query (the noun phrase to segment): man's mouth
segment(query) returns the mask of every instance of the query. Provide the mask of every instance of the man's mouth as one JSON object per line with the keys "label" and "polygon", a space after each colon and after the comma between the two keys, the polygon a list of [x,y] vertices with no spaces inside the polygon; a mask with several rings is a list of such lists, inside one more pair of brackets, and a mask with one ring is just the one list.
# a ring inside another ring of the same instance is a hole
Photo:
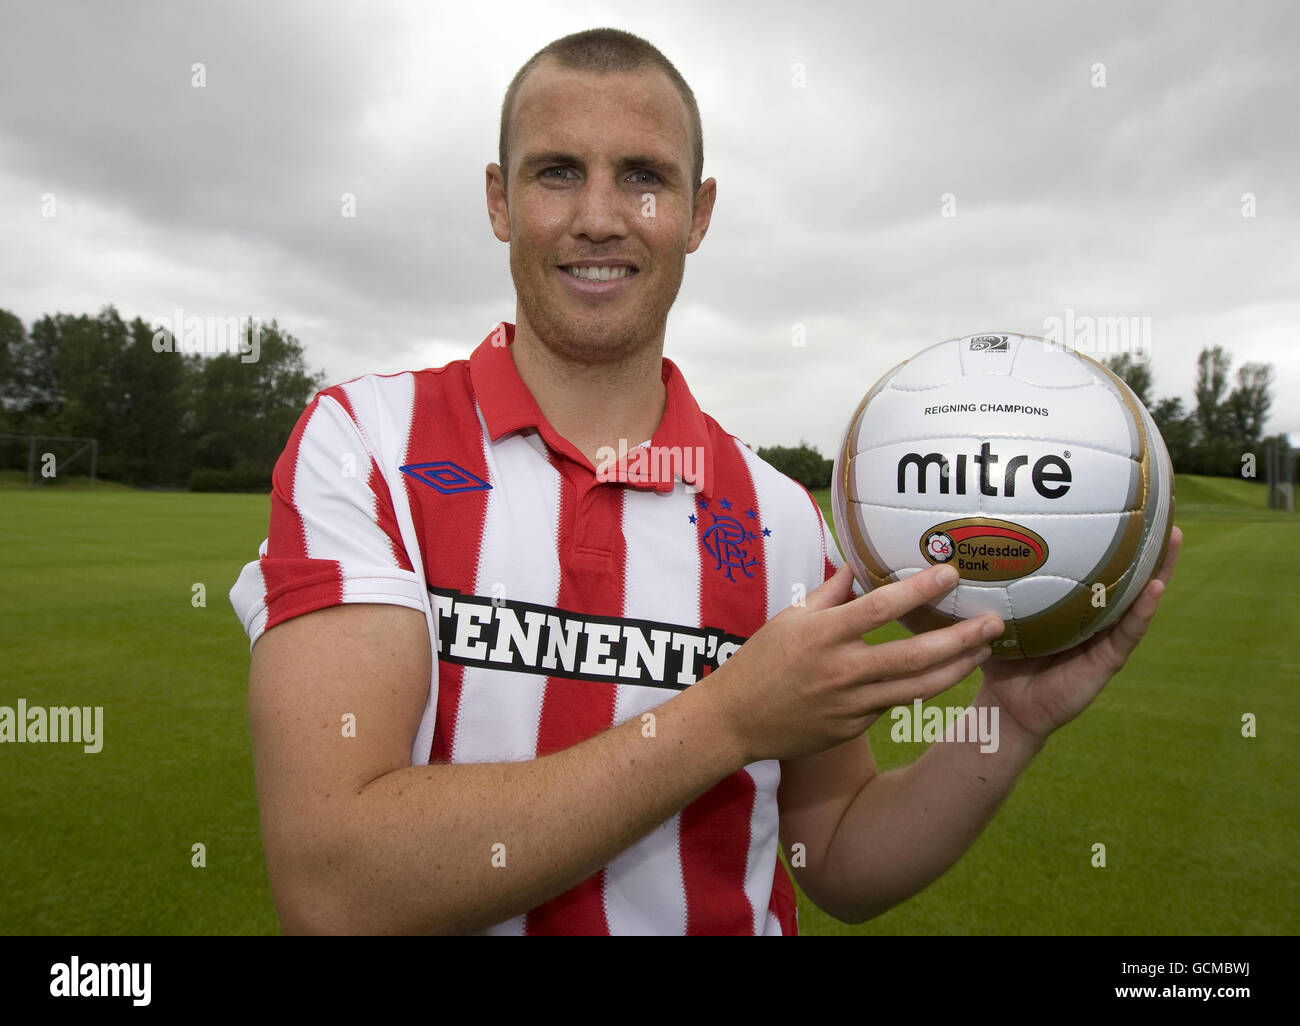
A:
{"label": "man's mouth", "polygon": [[578,265],[561,266],[562,270],[574,277],[586,280],[599,281],[607,281],[621,278],[638,273],[636,269],[625,265],[616,267],[602,267]]}

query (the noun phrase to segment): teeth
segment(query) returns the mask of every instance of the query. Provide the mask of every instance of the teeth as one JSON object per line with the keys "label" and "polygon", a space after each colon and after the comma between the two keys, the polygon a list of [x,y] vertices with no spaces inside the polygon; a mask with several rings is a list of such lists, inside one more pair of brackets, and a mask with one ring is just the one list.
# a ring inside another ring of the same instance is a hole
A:
{"label": "teeth", "polygon": [[631,268],[624,266],[615,268],[607,267],[596,267],[574,266],[564,268],[570,275],[587,280],[607,281],[625,277],[631,273]]}

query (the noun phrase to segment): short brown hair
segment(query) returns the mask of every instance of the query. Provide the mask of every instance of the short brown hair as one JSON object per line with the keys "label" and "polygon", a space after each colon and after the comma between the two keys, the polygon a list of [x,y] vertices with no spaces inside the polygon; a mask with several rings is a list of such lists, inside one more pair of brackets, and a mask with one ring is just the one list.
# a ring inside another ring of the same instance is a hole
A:
{"label": "short brown hair", "polygon": [[511,116],[518,92],[526,76],[544,59],[550,59],[568,69],[601,73],[635,72],[647,67],[657,68],[667,75],[686,105],[690,122],[693,150],[693,179],[692,202],[701,185],[703,168],[703,148],[701,119],[693,92],[672,63],[651,43],[629,32],[611,28],[598,28],[572,34],[552,42],[532,56],[519,70],[508,87],[502,106],[499,142],[499,163],[508,184],[508,137]]}

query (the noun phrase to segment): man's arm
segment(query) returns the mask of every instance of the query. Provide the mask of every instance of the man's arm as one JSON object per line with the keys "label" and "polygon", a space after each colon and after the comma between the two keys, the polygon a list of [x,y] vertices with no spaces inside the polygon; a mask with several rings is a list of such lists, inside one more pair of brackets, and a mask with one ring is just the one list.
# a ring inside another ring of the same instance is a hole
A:
{"label": "man's arm", "polygon": [[[793,842],[805,843],[806,868],[794,870],[796,880],[816,905],[843,922],[858,923],[874,917],[922,890],[958,861],[991,820],[1019,776],[1046,741],[1000,725],[997,752],[980,752],[980,739],[935,743],[910,766],[877,774],[866,735],[830,751],[784,764],[781,791],[782,840],[788,855]],[[991,703],[981,692],[972,708]]]}
{"label": "man's arm", "polygon": [[[264,841],[273,893],[284,927],[291,932],[471,932],[511,918],[578,884],[719,781],[754,761],[794,759],[860,737],[870,720],[891,705],[940,692],[968,675],[982,651],[981,622],[966,622],[905,641],[864,647],[860,635],[951,588],[943,569],[917,575],[836,610],[852,592],[847,569],[765,624],[717,670],[655,709],[655,736],[645,737],[638,717],[560,752],[524,762],[410,766],[411,747],[428,694],[431,655],[425,616],[408,608],[368,604],[330,607],[289,620],[265,632],[253,647],[250,707]],[[355,737],[343,736],[343,717],[355,715]],[[505,868],[493,865],[494,845],[504,845]]]}
{"label": "man's arm", "polygon": [[[742,766],[742,757],[712,706],[711,689],[693,686],[656,709],[655,738],[644,738],[639,717],[558,753],[525,762],[410,766],[411,747],[429,691],[430,647],[424,614],[398,606],[360,604],[331,607],[295,618],[267,631],[253,647],[250,704],[262,828],[272,891],[284,928],[289,933],[457,933],[477,931],[533,908],[582,881],[698,796]],[[343,736],[343,716],[355,715],[355,737]],[[496,844],[504,845],[505,868],[492,865]]]}
{"label": "man's arm", "polygon": [[1174,571],[1183,535],[1175,526],[1163,565],[1124,617],[1114,627],[1070,651],[1053,656],[982,666],[983,683],[971,707],[998,709],[999,745],[995,752],[982,752],[980,740],[936,742],[911,766],[877,774],[865,734],[828,751],[784,763],[780,795],[782,840],[788,855],[791,844],[804,842],[808,866],[794,871],[805,892],[821,908],[845,922],[863,922],[919,892],[950,868],[979,836],[1030,761],[1045,746],[1047,737],[1084,710],[1125,663],[1146,633]]}

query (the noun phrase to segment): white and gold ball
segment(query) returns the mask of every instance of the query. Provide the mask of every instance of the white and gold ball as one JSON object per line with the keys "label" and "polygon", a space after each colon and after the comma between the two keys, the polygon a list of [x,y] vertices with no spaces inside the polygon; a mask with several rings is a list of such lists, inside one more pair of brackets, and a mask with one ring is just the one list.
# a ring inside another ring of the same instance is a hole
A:
{"label": "white and gold ball", "polygon": [[1167,449],[1148,411],[1122,379],[1088,356],[1043,338],[993,332],[938,343],[892,369],[871,388],[853,414],[835,459],[831,508],[842,551],[864,589],[880,587],[939,563],[950,563],[961,573],[958,586],[935,605],[920,607],[900,622],[917,633],[993,612],[1004,620],[1007,632],[993,643],[995,657],[1031,658],[1068,649],[1113,624],[1134,601],[1162,561],[1172,527],[1174,480]]}

